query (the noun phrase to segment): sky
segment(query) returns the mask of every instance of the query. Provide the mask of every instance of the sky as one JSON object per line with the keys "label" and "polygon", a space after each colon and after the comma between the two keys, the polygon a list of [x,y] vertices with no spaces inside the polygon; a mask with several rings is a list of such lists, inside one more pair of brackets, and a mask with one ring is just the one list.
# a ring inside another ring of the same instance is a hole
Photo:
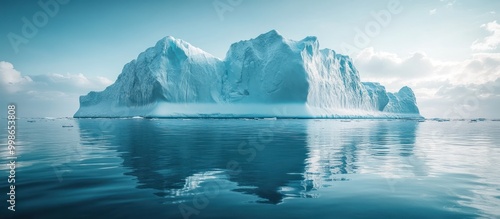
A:
{"label": "sky", "polygon": [[329,48],[352,57],[363,81],[375,81],[385,85],[388,91],[395,92],[407,84],[414,90],[421,113],[425,117],[479,118],[500,118],[500,0],[395,0],[353,1],[269,0],[190,0],[174,1],[104,0],[0,0],[0,104],[17,103],[20,115],[26,117],[55,117],[72,116],[78,108],[78,97],[89,92],[102,90],[114,82],[125,64],[136,58],[139,54],[165,36],[173,36],[184,40],[222,59],[232,43],[252,38],[274,29],[289,39],[300,40],[307,36],[317,36],[321,48]]}

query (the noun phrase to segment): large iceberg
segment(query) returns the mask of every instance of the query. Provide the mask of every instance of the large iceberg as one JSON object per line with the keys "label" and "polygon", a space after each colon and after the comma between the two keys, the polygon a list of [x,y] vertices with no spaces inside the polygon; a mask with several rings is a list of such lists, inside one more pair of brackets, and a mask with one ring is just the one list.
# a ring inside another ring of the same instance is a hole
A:
{"label": "large iceberg", "polygon": [[329,49],[320,49],[317,37],[308,37],[299,41],[286,39],[276,31],[272,30],[253,39],[242,41],[232,44],[224,61],[184,41],[169,36],[160,40],[155,45],[139,55],[137,59],[125,65],[116,82],[100,92],[92,92],[80,98],[80,107],[74,117],[131,117],[135,116],[150,117],[276,117],[299,118],[420,118],[415,96],[410,87],[403,87],[398,93],[388,93],[380,83],[362,82],[351,58]]}

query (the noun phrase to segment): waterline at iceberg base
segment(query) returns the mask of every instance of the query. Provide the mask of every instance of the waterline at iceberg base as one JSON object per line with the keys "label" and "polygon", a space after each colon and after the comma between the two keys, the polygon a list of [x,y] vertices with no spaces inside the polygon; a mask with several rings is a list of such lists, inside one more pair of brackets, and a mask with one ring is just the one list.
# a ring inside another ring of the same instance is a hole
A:
{"label": "waterline at iceberg base", "polygon": [[86,116],[76,114],[75,117],[80,118],[121,118],[138,116],[148,118],[296,118],[303,119],[322,118],[345,119],[367,119],[374,118],[409,119],[420,119],[424,117],[416,114],[394,113],[368,111],[357,109],[328,109],[308,106],[307,104],[229,104],[225,103],[219,104],[187,103],[154,103],[149,105],[137,107],[124,107],[104,105],[105,104],[87,108],[81,108],[86,114]]}
{"label": "waterline at iceberg base", "polygon": [[252,39],[232,44],[223,61],[182,40],[171,37],[164,38],[155,45],[139,55],[137,59],[125,65],[116,82],[100,92],[91,92],[87,95],[80,97],[80,109],[75,113],[74,117],[131,117],[136,116],[166,118],[193,117],[200,118],[241,118],[266,117],[289,118],[421,118],[416,102],[416,98],[411,88],[405,86],[395,93],[386,92],[384,85],[373,82],[362,82],[351,58],[337,53],[329,49],[320,49],[317,37],[308,37],[299,41],[286,39],[274,30]]}

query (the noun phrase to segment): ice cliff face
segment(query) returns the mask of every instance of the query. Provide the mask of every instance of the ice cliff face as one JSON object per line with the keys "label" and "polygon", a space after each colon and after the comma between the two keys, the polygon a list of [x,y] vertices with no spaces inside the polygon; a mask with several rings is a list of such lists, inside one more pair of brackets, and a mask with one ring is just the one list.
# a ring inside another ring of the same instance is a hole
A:
{"label": "ice cliff face", "polygon": [[225,61],[226,67],[223,78],[223,92],[224,100],[228,102],[249,103],[304,103],[307,99],[309,85],[307,81],[307,71],[304,69],[300,53],[281,36],[275,31],[271,31],[254,39],[246,41],[241,41],[232,45],[229,50]]}
{"label": "ice cliff face", "polygon": [[[125,65],[116,82],[101,92],[91,92],[87,95],[80,97],[80,108],[74,117],[112,117],[135,116],[170,117],[185,116],[213,116],[238,117],[242,116],[333,117],[420,117],[414,94],[410,88],[405,87],[395,94],[387,93],[384,87],[377,83],[361,82],[359,74],[350,58],[329,49],[320,49],[317,37],[308,37],[299,41],[287,40],[274,30],[250,40],[242,41],[232,44],[227,54],[225,60],[221,60],[184,41],[170,37],[163,38],[154,46],[139,55],[137,59]],[[294,106],[294,110],[286,115],[272,112],[269,108],[274,106]],[[183,104],[184,108],[176,107]]]}
{"label": "ice cliff face", "polygon": [[138,58],[125,65],[122,72],[115,83],[102,92],[91,92],[86,96],[80,98],[81,107],[86,107],[102,103],[108,103],[126,107],[141,106],[162,101],[174,103],[205,102],[214,102],[220,95],[221,79],[221,75],[223,67],[223,62],[219,59],[181,40],[170,37],[166,37],[159,41],[155,46],[148,49],[139,55]]}

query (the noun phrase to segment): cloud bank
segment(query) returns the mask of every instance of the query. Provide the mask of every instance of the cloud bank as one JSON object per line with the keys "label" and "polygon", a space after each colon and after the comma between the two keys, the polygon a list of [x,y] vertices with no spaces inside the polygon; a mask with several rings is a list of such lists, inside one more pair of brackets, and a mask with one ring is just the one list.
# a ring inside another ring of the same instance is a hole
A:
{"label": "cloud bank", "polygon": [[[19,116],[24,117],[45,117],[49,116],[51,117],[72,116],[74,112],[78,109],[78,97],[93,90],[102,90],[114,82],[104,77],[93,77],[89,78],[82,74],[59,74],[29,75],[24,75],[17,71],[11,63],[4,61],[0,61],[0,104],[3,106],[13,103],[18,105]],[[6,115],[1,115],[0,117],[4,117]]]}
{"label": "cloud bank", "polygon": [[406,84],[414,89],[421,112],[425,117],[467,118],[476,117],[499,118],[498,110],[500,106],[500,52],[498,51],[500,43],[500,26],[496,20],[479,26],[489,32],[484,38],[475,40],[470,47],[473,52],[469,58],[459,61],[444,61],[433,58],[422,52],[417,52],[404,56],[368,48],[361,51],[354,59],[363,80],[368,81],[379,81],[385,85],[389,91],[395,91]]}
{"label": "cloud bank", "polygon": [[475,51],[489,51],[498,49],[500,44],[500,24],[498,24],[496,20],[480,26],[491,34],[483,39],[479,39],[473,42],[471,46],[471,49]]}

